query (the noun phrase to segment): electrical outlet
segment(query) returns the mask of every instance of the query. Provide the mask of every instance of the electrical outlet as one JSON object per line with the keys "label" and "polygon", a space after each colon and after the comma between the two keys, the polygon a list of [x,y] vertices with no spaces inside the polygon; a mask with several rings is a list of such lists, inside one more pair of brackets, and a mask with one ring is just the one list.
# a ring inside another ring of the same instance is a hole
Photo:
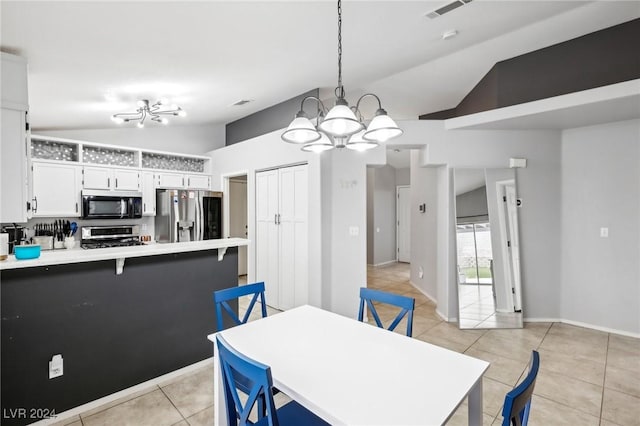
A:
{"label": "electrical outlet", "polygon": [[52,357],[51,361],[49,361],[49,380],[63,375],[63,359],[61,354],[57,354]]}
{"label": "electrical outlet", "polygon": [[359,235],[359,227],[355,226],[351,226],[349,229],[349,235],[355,237]]}

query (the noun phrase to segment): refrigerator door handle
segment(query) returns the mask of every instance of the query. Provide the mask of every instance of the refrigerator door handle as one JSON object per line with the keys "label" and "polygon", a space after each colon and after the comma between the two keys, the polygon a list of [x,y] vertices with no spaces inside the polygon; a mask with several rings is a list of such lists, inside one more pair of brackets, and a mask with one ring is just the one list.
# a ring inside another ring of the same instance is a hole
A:
{"label": "refrigerator door handle", "polygon": [[201,241],[203,240],[203,213],[202,209],[203,201],[203,196],[202,192],[198,192],[196,199],[196,240]]}

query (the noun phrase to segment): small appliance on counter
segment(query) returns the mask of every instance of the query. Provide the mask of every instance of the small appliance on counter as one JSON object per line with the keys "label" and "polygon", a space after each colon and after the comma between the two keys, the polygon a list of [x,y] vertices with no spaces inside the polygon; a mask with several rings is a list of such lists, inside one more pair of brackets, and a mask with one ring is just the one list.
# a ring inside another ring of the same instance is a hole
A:
{"label": "small appliance on counter", "polygon": [[2,228],[2,232],[8,234],[8,254],[14,254],[14,247],[27,242],[26,237],[26,228],[18,225],[17,226],[15,223],[10,226],[6,226]]}
{"label": "small appliance on counter", "polygon": [[140,240],[140,227],[137,225],[126,225],[122,226],[93,226],[87,227],[85,226],[81,228],[81,248],[86,249],[133,246],[144,245]]}
{"label": "small appliance on counter", "polygon": [[155,231],[156,241],[160,243],[197,241],[222,238],[222,192],[170,189],[157,189],[156,194],[156,204]]}

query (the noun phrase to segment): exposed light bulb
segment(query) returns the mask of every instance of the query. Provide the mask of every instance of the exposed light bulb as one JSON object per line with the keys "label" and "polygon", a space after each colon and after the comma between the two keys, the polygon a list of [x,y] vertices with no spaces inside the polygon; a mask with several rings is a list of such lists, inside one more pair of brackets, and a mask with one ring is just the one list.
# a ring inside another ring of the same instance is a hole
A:
{"label": "exposed light bulb", "polygon": [[144,123],[143,122],[139,122],[135,125],[139,128],[143,128],[144,127]]}
{"label": "exposed light bulb", "polygon": [[165,97],[161,97],[157,102],[158,105],[167,105],[169,102],[169,100]]}
{"label": "exposed light bulb", "polygon": [[124,119],[115,115],[114,114],[111,118],[115,123],[120,124],[124,123]]}
{"label": "exposed light bulb", "polygon": [[166,118],[162,118],[160,121],[163,125],[167,125],[169,121]]}
{"label": "exposed light bulb", "polygon": [[137,106],[140,107],[144,107],[146,104],[147,103],[143,100],[139,100],[138,102],[137,100]]}
{"label": "exposed light bulb", "polygon": [[178,116],[183,117],[185,117],[187,115],[186,111],[185,111],[181,109],[180,109],[178,113]]}

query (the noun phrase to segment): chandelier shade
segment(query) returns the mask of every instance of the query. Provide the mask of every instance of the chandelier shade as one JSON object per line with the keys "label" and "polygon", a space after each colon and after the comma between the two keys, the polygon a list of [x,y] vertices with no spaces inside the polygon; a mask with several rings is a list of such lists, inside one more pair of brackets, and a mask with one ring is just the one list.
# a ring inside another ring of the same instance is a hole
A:
{"label": "chandelier shade", "polygon": [[366,130],[364,129],[359,132],[351,136],[351,137],[346,145],[347,148],[357,151],[365,151],[376,147],[380,144],[374,141],[369,141],[364,139],[363,136]]}
{"label": "chandelier shade", "polygon": [[394,120],[387,115],[386,111],[379,109],[376,115],[371,122],[362,136],[364,140],[382,143],[390,139],[400,136],[404,131],[398,127]]}
{"label": "chandelier shade", "polygon": [[327,114],[323,121],[319,125],[320,129],[333,136],[342,137],[351,135],[357,133],[365,126],[357,119],[355,114],[344,100],[338,100],[335,105]]}
{"label": "chandelier shade", "polygon": [[[301,150],[311,152],[320,152],[335,148],[347,148],[358,151],[362,151],[374,148],[390,139],[400,136],[403,132],[389,116],[382,107],[380,99],[375,94],[367,93],[359,98],[355,107],[350,107],[345,98],[345,92],[342,79],[342,0],[337,0],[338,20],[338,84],[335,90],[335,106],[328,111],[321,100],[314,96],[307,96],[302,100],[300,110],[281,137],[285,142],[303,144]],[[367,128],[364,124],[365,120],[360,110],[360,102],[366,97],[374,97],[379,105],[375,116]],[[318,104],[317,126],[310,121],[304,111],[304,102],[309,99],[315,99]]]}
{"label": "chandelier shade", "polygon": [[321,134],[316,129],[311,121],[307,118],[305,113],[305,116],[297,116],[291,123],[281,137],[286,142],[297,144],[307,144],[321,139]]}
{"label": "chandelier shade", "polygon": [[331,141],[327,135],[322,132],[318,132],[321,136],[318,141],[312,142],[307,144],[302,147],[302,151],[318,153],[329,150],[333,149],[334,145]]}

